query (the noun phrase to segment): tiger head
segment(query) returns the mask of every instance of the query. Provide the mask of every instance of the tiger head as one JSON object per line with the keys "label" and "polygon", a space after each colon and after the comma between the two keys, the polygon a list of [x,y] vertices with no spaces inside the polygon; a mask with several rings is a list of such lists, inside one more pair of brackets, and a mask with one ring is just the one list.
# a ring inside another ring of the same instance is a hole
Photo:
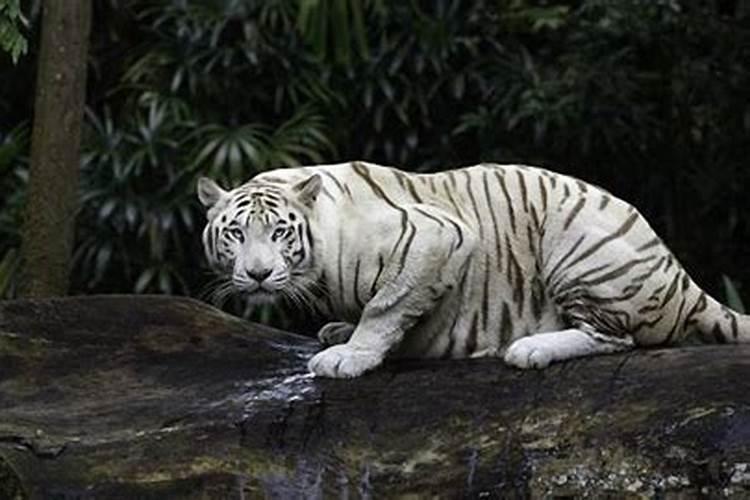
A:
{"label": "tiger head", "polygon": [[316,273],[313,251],[316,243],[314,237],[315,229],[311,214],[312,207],[321,189],[322,182],[319,175],[313,175],[291,186],[265,182],[260,177],[230,191],[223,190],[216,182],[204,177],[199,179],[197,187],[198,198],[207,210],[207,221],[202,237],[205,254],[211,267],[226,279],[215,291],[221,297],[235,291],[245,294],[254,303],[272,302],[281,295],[296,299],[315,281]]}

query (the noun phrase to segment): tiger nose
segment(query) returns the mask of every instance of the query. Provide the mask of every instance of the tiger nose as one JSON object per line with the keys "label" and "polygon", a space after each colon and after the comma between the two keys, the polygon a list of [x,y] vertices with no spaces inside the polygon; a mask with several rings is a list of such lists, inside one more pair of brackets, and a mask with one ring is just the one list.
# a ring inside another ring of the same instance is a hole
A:
{"label": "tiger nose", "polygon": [[272,269],[262,269],[258,270],[247,270],[246,272],[249,277],[260,283],[270,276],[272,272]]}

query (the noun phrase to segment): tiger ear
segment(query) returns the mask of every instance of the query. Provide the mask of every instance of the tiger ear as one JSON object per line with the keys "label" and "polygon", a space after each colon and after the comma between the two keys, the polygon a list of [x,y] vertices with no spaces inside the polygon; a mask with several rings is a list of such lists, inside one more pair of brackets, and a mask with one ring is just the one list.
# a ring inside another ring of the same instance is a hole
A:
{"label": "tiger ear", "polygon": [[294,193],[296,193],[300,202],[307,206],[311,206],[316,200],[322,188],[322,180],[319,174],[314,174],[306,179],[295,184],[292,189]]}
{"label": "tiger ear", "polygon": [[211,208],[227,196],[227,192],[223,189],[214,181],[206,177],[199,177],[197,184],[197,194],[200,201],[206,208]]}

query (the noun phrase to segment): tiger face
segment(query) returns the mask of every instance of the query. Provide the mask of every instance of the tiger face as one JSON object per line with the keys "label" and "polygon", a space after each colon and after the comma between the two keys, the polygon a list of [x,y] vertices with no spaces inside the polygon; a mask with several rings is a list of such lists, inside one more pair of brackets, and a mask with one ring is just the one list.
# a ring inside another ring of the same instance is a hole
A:
{"label": "tiger face", "polygon": [[198,197],[207,210],[207,222],[202,238],[205,254],[210,265],[225,280],[217,289],[220,295],[227,295],[231,291],[239,292],[255,303],[271,302],[281,296],[296,297],[315,279],[314,241],[310,210],[321,188],[321,179],[317,174],[291,186],[252,181],[234,190],[226,191],[209,178],[200,178],[198,184]]}

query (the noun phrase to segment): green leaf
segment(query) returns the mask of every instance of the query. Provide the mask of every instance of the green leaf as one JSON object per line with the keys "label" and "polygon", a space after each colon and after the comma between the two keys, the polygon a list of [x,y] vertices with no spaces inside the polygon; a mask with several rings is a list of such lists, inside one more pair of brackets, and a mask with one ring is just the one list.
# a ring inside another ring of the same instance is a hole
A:
{"label": "green leaf", "polygon": [[148,288],[157,272],[156,268],[149,268],[141,273],[135,285],[134,290],[135,293],[143,293]]}
{"label": "green leaf", "polygon": [[16,285],[16,270],[18,269],[19,259],[17,249],[12,248],[5,253],[0,261],[0,298],[10,298]]}
{"label": "green leaf", "polygon": [[746,309],[738,291],[733,281],[726,275],[722,275],[722,278],[727,305],[734,310],[742,314],[746,314]]}
{"label": "green leaf", "polygon": [[18,28],[18,24],[25,24],[26,22],[20,9],[20,0],[2,0],[0,3],[0,49],[10,54],[13,63],[17,65],[20,56],[26,54],[28,47],[27,41]]}

